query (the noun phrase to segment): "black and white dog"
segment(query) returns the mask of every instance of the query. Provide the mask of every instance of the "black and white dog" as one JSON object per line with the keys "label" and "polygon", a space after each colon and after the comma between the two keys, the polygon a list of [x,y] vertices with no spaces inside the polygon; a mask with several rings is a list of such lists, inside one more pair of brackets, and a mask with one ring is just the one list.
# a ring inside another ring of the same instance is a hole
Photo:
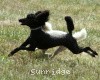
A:
{"label": "black and white dog", "polygon": [[[28,14],[26,18],[21,19],[18,21],[22,23],[22,25],[26,25],[29,26],[29,27],[31,30],[30,36],[28,38],[21,46],[17,48],[12,51],[11,52],[8,56],[11,56],[20,50],[35,51],[36,48],[47,50],[49,48],[51,48],[57,46],[63,46],[69,49],[72,53],[77,54],[82,53],[80,52],[85,52],[92,56],[92,57],[96,57],[94,56],[99,54],[95,53],[97,52],[93,50],[89,47],[84,47],[86,48],[79,47],[76,40],[72,35],[72,31],[74,30],[74,26],[72,18],[70,16],[66,16],[65,19],[69,33],[61,36],[51,35],[44,31],[43,30],[42,28],[48,20],[49,15],[49,11],[48,10],[44,10],[46,11],[41,12],[36,15],[32,14]],[[52,56],[54,57],[56,54],[56,53]],[[26,46],[29,45],[28,47]]]}

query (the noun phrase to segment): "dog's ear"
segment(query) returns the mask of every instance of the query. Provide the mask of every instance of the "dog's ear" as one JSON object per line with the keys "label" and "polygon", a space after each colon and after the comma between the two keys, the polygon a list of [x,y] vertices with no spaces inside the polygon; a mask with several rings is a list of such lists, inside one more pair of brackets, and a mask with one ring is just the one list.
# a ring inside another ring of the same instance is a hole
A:
{"label": "dog's ear", "polygon": [[46,11],[38,12],[38,14],[36,16],[36,20],[41,21],[46,21],[44,22],[48,21],[49,14],[49,10],[44,10]]}
{"label": "dog's ear", "polygon": [[30,13],[30,14],[27,15],[27,18],[30,19],[34,19],[35,18],[35,14]]}
{"label": "dog's ear", "polygon": [[43,12],[41,11],[37,11],[35,14],[35,16]]}

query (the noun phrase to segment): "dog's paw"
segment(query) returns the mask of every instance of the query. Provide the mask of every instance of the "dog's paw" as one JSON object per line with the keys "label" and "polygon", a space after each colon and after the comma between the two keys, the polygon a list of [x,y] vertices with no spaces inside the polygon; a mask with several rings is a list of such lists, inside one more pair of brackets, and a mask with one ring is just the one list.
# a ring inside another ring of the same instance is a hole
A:
{"label": "dog's paw", "polygon": [[9,53],[11,54],[8,54],[8,57],[10,57],[14,55],[15,52],[16,54],[16,50],[14,50]]}
{"label": "dog's paw", "polygon": [[12,51],[8,54],[8,57],[14,56],[12,55],[17,51],[14,50]]}
{"label": "dog's paw", "polygon": [[98,55],[96,51],[93,52],[95,53],[93,54]]}
{"label": "dog's paw", "polygon": [[8,53],[8,57],[11,57],[12,56],[11,52],[9,55]]}
{"label": "dog's paw", "polygon": [[95,54],[89,54],[93,57],[95,57]]}

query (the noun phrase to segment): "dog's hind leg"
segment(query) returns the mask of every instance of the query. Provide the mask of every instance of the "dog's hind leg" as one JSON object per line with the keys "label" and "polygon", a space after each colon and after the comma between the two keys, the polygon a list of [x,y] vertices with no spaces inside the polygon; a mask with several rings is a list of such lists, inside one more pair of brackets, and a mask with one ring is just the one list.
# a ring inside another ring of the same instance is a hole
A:
{"label": "dog's hind leg", "polygon": [[82,51],[87,53],[93,57],[95,57],[95,55],[98,55],[96,51],[92,50],[90,47],[86,47],[82,49]]}
{"label": "dog's hind leg", "polygon": [[81,52],[85,52],[92,56],[92,57],[96,57],[94,56],[98,55],[96,51],[93,50],[89,47],[87,47],[83,48],[76,45],[76,46],[69,49],[71,51],[75,54],[80,54]]}

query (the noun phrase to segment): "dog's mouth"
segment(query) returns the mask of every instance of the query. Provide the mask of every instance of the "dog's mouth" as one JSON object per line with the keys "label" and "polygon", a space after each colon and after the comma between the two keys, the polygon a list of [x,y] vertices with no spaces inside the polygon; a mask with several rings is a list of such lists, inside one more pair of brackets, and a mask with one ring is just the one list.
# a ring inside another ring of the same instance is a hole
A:
{"label": "dog's mouth", "polygon": [[20,25],[26,25],[24,23],[20,22]]}
{"label": "dog's mouth", "polygon": [[20,25],[26,25],[24,23],[20,22]]}
{"label": "dog's mouth", "polygon": [[24,20],[23,19],[19,19],[19,21],[21,25],[25,25],[24,22]]}

